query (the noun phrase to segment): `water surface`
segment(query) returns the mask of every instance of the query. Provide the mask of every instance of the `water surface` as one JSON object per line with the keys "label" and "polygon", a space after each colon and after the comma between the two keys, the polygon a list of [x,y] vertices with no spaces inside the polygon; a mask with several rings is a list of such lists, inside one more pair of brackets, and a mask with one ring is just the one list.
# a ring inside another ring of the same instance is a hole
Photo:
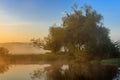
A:
{"label": "water surface", "polygon": [[119,72],[118,67],[114,66],[110,66],[94,65],[94,66],[89,64],[89,65],[87,64],[83,65],[85,64],[80,65],[76,64],[70,65],[62,64],[60,65],[56,63],[57,64],[51,64],[53,65],[48,64],[44,64],[40,65],[40,64],[18,65],[20,64],[14,65],[0,65],[0,80],[120,80],[120,70]]}
{"label": "water surface", "polygon": [[[47,66],[50,66],[47,64],[40,65],[36,64],[34,65],[9,65],[9,69],[4,72],[0,73],[0,80],[33,80],[31,77],[31,72],[32,74],[34,70],[38,69],[42,69]],[[44,79],[45,78],[41,79],[44,80]],[[38,80],[40,79],[35,79]]]}

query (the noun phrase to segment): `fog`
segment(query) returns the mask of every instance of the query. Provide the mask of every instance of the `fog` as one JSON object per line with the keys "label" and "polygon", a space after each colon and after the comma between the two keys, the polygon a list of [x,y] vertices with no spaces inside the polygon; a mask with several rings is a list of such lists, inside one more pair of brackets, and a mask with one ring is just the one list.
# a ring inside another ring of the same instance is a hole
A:
{"label": "fog", "polygon": [[11,43],[0,43],[0,47],[4,47],[8,49],[10,54],[43,54],[50,51],[46,50],[33,46],[31,43],[23,43],[17,42],[13,42]]}

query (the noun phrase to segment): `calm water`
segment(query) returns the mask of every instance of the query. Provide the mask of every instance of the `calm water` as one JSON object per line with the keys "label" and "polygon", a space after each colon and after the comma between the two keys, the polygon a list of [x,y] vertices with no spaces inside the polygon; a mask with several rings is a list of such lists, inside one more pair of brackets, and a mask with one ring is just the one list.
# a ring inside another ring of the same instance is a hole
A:
{"label": "calm water", "polygon": [[[37,65],[39,64],[36,64],[32,65],[11,65],[7,66],[9,65],[3,65],[5,66],[0,65],[0,80],[46,80],[44,79],[50,80],[48,79],[53,80],[65,80],[66,77],[66,80],[70,80],[69,78],[74,78],[72,79],[71,80],[98,80],[96,77],[105,77],[105,80],[120,80],[120,76],[119,74],[120,72],[116,73],[116,68],[108,67],[109,68],[103,67],[105,68],[98,67],[90,68],[92,67],[91,65],[87,67],[85,66],[87,65],[77,66],[79,65],[74,66],[62,65],[53,65],[52,68],[49,64]],[[117,78],[114,74],[114,72],[117,76]],[[108,79],[106,78],[111,77],[110,79]],[[95,69],[95,71],[92,70]],[[105,70],[107,72],[104,72]],[[100,79],[104,80],[102,78]],[[112,77],[114,79],[111,79]],[[97,68],[102,68],[100,69]],[[104,69],[109,69],[107,70]],[[48,78],[45,77],[50,77]],[[103,69],[104,71],[102,71]],[[92,77],[91,75],[92,73]],[[91,77],[88,77],[89,76]]]}
{"label": "calm water", "polygon": [[[39,69],[43,69],[45,67],[50,66],[48,64],[45,64],[41,65],[13,65],[9,66],[8,70],[4,69],[5,71],[6,72],[2,71],[0,74],[0,80],[34,80],[31,78],[31,74],[32,74],[34,70]],[[43,75],[43,79],[40,80],[44,80],[44,76]],[[35,79],[38,80],[40,79]]]}

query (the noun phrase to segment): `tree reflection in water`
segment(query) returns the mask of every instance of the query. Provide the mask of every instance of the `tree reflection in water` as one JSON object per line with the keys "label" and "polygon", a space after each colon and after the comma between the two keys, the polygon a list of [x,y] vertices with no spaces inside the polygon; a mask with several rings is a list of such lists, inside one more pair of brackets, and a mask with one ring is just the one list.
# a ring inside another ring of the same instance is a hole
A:
{"label": "tree reflection in water", "polygon": [[45,77],[45,76],[43,76],[43,74],[46,75],[45,80],[113,80],[114,77],[115,79],[117,72],[118,74],[118,70],[116,66],[105,65],[95,64],[94,65],[92,64],[86,63],[88,64],[70,64],[68,69],[68,66],[66,69],[60,68],[64,65],[60,64],[62,65],[55,64],[57,65],[52,65],[51,67],[47,67],[43,69],[45,70],[37,70],[33,72],[32,77],[34,79],[38,78],[41,79],[39,78]]}
{"label": "tree reflection in water", "polygon": [[0,57],[0,74],[1,74],[9,70],[9,66],[4,58]]}

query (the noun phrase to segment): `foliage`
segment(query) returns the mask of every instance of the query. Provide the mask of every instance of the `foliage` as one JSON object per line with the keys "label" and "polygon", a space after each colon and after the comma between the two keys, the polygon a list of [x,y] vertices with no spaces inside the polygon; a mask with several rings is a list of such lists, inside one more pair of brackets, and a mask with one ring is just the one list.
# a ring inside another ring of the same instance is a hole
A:
{"label": "foliage", "polygon": [[9,50],[3,47],[0,47],[0,56],[7,55],[9,52]]}
{"label": "foliage", "polygon": [[51,26],[49,30],[50,32],[48,36],[48,37],[45,38],[46,44],[45,48],[52,50],[52,52],[56,53],[57,52],[59,51],[63,43],[63,34],[64,30],[60,27],[56,27],[54,24],[52,27]]}
{"label": "foliage", "polygon": [[[66,14],[62,19],[62,25],[60,26],[54,25],[50,27],[48,36],[44,39],[45,43],[44,44],[44,48],[47,49],[51,50],[54,53],[59,53],[63,50],[65,53],[69,53],[70,55],[75,56],[76,54],[77,53],[82,54],[84,53],[90,56],[90,57],[92,56],[93,58],[100,57],[98,58],[118,57],[120,54],[120,46],[118,46],[118,43],[114,42],[112,42],[109,36],[109,29],[105,27],[104,26],[102,22],[103,17],[89,6],[84,6],[79,9],[77,7],[79,6],[75,5],[72,8],[73,12],[71,13],[66,13]],[[38,44],[36,45],[40,46],[42,45],[41,41],[39,42],[40,41],[33,40],[33,43]]]}
{"label": "foliage", "polygon": [[119,50],[117,46],[110,40],[109,35],[109,29],[105,27],[101,21],[104,18],[89,6],[85,6],[80,9],[80,10],[75,6],[73,6],[73,13],[66,13],[66,16],[63,17],[63,23],[61,27],[53,26],[50,28],[50,32],[47,38],[45,39],[47,40],[46,42],[47,44],[45,45],[49,46],[50,50],[52,50],[54,52],[59,52],[63,46],[64,50],[65,51],[72,54],[79,51],[79,53],[89,53],[90,56],[104,57],[117,57],[119,52]]}
{"label": "foliage", "polygon": [[42,41],[39,37],[38,39],[31,39],[32,44],[36,47],[41,48],[43,48],[44,44],[43,39]]}

